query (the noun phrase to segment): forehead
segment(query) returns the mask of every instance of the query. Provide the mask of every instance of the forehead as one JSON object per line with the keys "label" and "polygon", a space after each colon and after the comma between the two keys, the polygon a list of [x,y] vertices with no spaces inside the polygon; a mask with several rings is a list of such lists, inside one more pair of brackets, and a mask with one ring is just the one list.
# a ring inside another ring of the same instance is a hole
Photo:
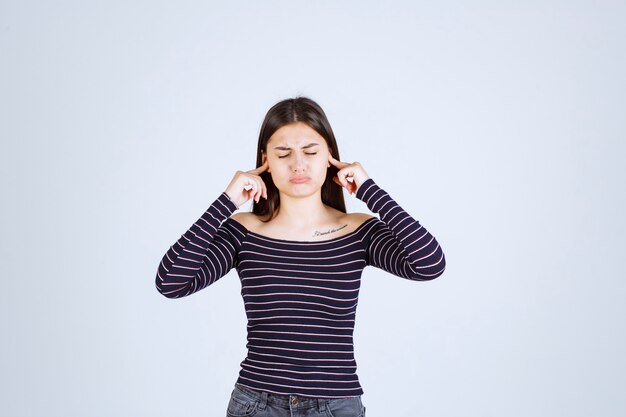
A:
{"label": "forehead", "polygon": [[313,129],[303,122],[298,122],[292,124],[286,125],[280,128],[272,135],[268,141],[268,148],[275,146],[283,146],[298,147],[306,145],[313,142],[317,143],[321,146],[326,146],[325,139]]}

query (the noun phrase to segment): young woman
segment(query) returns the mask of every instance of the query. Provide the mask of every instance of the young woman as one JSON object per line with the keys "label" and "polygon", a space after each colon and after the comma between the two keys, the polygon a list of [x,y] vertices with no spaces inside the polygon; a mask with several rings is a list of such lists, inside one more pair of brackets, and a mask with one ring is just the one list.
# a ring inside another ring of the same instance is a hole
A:
{"label": "young woman", "polygon": [[[403,278],[418,281],[431,280],[441,275],[446,267],[444,253],[435,238],[370,177],[359,162],[341,162],[333,131],[321,107],[311,99],[299,97],[281,101],[270,108],[262,125],[258,143],[256,168],[248,171],[237,171],[230,183],[201,216],[168,250],[157,269],[156,289],[167,298],[184,297],[207,287],[235,268],[240,278],[248,325],[248,353],[241,366],[227,409],[227,416],[288,417],[356,417],[365,415],[353,346],[353,333],[362,271],[368,264]],[[344,187],[381,218],[362,213],[346,213],[343,191]],[[250,199],[254,200],[251,212],[232,213]]]}

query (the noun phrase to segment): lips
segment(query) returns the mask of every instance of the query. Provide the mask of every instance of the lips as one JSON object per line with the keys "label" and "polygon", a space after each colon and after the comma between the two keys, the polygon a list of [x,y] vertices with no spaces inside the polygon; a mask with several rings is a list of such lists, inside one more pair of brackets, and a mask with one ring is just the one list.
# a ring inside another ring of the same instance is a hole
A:
{"label": "lips", "polygon": [[309,177],[292,177],[290,180],[290,182],[295,183],[301,183],[309,181]]}

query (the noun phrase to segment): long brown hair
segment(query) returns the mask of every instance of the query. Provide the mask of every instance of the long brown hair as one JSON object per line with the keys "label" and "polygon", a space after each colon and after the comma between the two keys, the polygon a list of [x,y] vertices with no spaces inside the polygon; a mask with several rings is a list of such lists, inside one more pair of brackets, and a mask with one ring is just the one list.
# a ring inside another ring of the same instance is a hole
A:
{"label": "long brown hair", "polygon": [[[333,131],[323,110],[316,102],[309,98],[302,96],[283,100],[277,103],[269,109],[261,126],[257,148],[256,167],[262,166],[262,152],[267,153],[267,143],[272,135],[283,126],[298,122],[305,123],[325,139],[330,152],[335,159],[341,160]],[[280,205],[279,192],[272,180],[270,172],[265,171],[260,175],[267,188],[267,200],[261,198],[257,204],[253,199],[252,210],[263,222],[267,222],[275,216]],[[345,213],[346,211],[344,197],[342,188],[332,180],[339,170],[332,164],[327,170],[326,178],[321,189],[321,198],[323,203]]]}

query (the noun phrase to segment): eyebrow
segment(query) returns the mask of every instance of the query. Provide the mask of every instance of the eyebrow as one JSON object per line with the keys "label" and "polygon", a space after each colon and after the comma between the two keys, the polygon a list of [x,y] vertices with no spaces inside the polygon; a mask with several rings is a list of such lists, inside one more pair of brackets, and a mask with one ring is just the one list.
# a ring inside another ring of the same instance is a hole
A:
{"label": "eyebrow", "polygon": [[[317,143],[310,143],[302,147],[302,149],[309,148],[313,146],[320,145]],[[278,147],[274,147],[274,149],[279,150],[291,150],[291,148],[287,147],[280,146]]]}

